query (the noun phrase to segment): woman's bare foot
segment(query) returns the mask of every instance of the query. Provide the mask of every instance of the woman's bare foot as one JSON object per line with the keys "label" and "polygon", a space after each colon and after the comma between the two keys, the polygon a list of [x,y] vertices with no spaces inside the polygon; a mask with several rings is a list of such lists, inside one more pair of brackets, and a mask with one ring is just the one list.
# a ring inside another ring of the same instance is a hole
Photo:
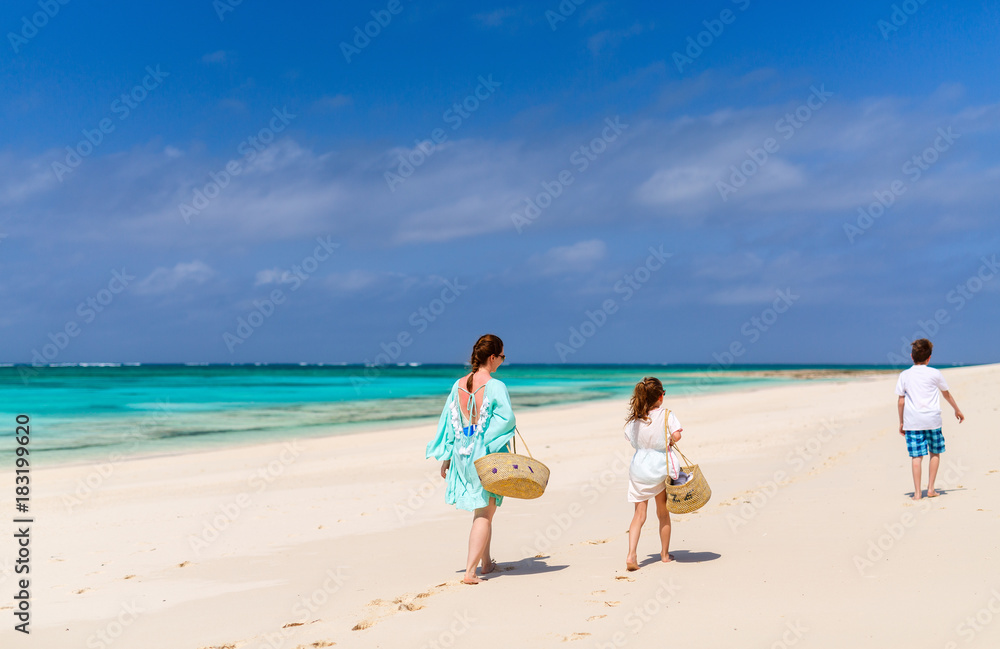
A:
{"label": "woman's bare foot", "polygon": [[481,579],[473,573],[472,575],[466,574],[462,581],[462,583],[470,585],[476,585],[486,580]]}
{"label": "woman's bare foot", "polygon": [[633,571],[638,570],[640,566],[638,565],[637,561],[637,557],[634,555],[628,555],[626,558],[626,567],[628,571]]}
{"label": "woman's bare foot", "polygon": [[911,500],[918,501],[922,499],[923,498],[919,495],[915,495],[911,497]]}
{"label": "woman's bare foot", "polygon": [[940,495],[936,490],[930,489],[927,492],[926,497],[931,498],[936,497]]}
{"label": "woman's bare foot", "polygon": [[661,553],[661,562],[667,563],[669,562],[673,562],[675,559],[674,555],[668,553],[666,557],[667,558],[663,558]]}
{"label": "woman's bare foot", "polygon": [[480,574],[485,575],[493,572],[497,569],[498,565],[492,558],[488,564],[483,564],[480,570]]}

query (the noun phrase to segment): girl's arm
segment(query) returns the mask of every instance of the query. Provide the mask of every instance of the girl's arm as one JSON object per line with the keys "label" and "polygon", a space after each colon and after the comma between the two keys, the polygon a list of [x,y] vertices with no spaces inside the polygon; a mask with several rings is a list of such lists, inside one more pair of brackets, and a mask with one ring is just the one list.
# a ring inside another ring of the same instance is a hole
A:
{"label": "girl's arm", "polygon": [[679,441],[682,437],[681,435],[683,428],[680,424],[675,415],[671,412],[668,416],[667,422],[668,426],[671,430],[670,437],[670,446]]}

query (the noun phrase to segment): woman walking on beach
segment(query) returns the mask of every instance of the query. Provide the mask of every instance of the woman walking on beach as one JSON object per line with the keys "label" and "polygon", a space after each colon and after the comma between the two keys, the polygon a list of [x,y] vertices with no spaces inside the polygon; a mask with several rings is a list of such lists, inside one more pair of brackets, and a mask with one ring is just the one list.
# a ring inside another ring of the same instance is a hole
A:
{"label": "woman walking on beach", "polygon": [[427,445],[426,457],[441,460],[441,476],[447,480],[446,502],[462,509],[474,512],[464,583],[477,585],[481,580],[476,574],[476,565],[480,564],[480,575],[488,574],[497,567],[490,554],[493,516],[504,498],[483,489],[473,462],[486,454],[506,451],[505,447],[514,435],[515,420],[506,385],[491,376],[505,359],[502,339],[488,333],[477,340],[471,355],[472,371],[454,383],[441,415],[435,439]]}
{"label": "woman walking on beach", "polygon": [[669,552],[671,529],[670,514],[666,507],[666,478],[678,478],[679,464],[671,458],[666,437],[665,424],[670,433],[669,447],[681,439],[682,428],[676,417],[663,406],[664,391],[661,381],[653,377],[646,377],[635,386],[624,431],[625,436],[636,450],[630,465],[628,499],[635,504],[634,514],[629,530],[629,546],[626,562],[627,571],[638,570],[637,547],[642,526],[645,522],[649,498],[655,499],[661,545],[661,562],[671,562],[673,557]]}

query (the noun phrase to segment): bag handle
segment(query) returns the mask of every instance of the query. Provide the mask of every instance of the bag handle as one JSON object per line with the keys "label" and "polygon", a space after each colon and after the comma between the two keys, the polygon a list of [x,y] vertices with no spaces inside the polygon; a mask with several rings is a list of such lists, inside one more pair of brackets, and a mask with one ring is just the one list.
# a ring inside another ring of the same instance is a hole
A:
{"label": "bag handle", "polygon": [[666,452],[669,454],[671,448],[676,449],[685,463],[683,466],[692,466],[692,464],[688,458],[682,452],[677,444],[673,443],[670,437],[670,433],[668,427],[668,420],[672,412],[669,408],[665,410],[664,421],[664,429],[667,448]]}
{"label": "bag handle", "polygon": [[[526,443],[523,437],[515,425],[515,432],[517,436],[521,438],[522,443],[525,447],[525,449],[528,454],[528,456],[534,459],[533,456],[528,448]],[[512,452],[516,454],[516,439],[512,437],[510,443],[509,441],[508,446],[512,448]]]}
{"label": "bag handle", "polygon": [[693,466],[693,464],[683,453],[675,443],[672,448],[676,449],[681,456],[684,461],[684,466]]}

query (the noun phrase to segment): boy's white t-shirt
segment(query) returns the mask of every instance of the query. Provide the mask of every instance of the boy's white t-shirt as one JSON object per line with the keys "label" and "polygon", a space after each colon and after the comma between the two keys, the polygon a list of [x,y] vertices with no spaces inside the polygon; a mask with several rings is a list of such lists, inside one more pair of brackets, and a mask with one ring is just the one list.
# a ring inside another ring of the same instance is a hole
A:
{"label": "boy's white t-shirt", "polygon": [[941,371],[926,365],[915,365],[900,374],[896,387],[896,395],[905,397],[903,417],[903,430],[931,430],[943,427],[940,405],[940,391],[950,390]]}

